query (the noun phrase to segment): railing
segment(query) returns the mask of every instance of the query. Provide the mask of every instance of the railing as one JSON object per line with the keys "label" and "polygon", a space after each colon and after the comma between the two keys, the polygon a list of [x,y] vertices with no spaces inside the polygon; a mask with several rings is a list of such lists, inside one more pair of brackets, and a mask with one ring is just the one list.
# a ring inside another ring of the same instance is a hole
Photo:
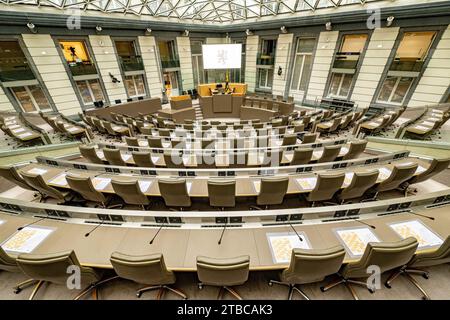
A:
{"label": "railing", "polygon": [[176,68],[180,67],[180,63],[178,59],[178,58],[171,60],[166,60],[162,58],[161,59],[162,68],[164,69],[169,68]]}
{"label": "railing", "polygon": [[420,72],[422,69],[424,62],[425,61],[419,60],[394,60],[391,65],[391,66],[389,70],[392,71],[399,71],[416,72]]}
{"label": "railing", "polygon": [[122,67],[124,71],[133,71],[144,70],[143,59],[139,56],[121,56],[120,59]]}
{"label": "railing", "polygon": [[5,82],[12,81],[31,80],[35,79],[35,75],[29,66],[27,60],[23,58],[4,58],[0,60],[0,81]]}
{"label": "railing", "polygon": [[79,76],[84,75],[97,74],[97,69],[96,71],[95,65],[89,62],[75,63],[68,63],[70,69],[73,76]]}
{"label": "railing", "polygon": [[257,65],[274,65],[274,61],[275,59],[273,54],[266,54],[258,53],[257,58]]}
{"label": "railing", "polygon": [[336,56],[333,66],[333,68],[346,69],[356,69],[359,59],[360,54],[348,53],[337,53]]}

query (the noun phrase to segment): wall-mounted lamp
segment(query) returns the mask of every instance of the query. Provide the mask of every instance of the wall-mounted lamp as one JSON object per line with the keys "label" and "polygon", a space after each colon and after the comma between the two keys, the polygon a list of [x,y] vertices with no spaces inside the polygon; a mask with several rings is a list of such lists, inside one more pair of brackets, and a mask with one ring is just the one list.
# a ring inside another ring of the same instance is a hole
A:
{"label": "wall-mounted lamp", "polygon": [[395,18],[394,16],[389,16],[387,19],[386,26],[389,27],[392,25]]}
{"label": "wall-mounted lamp", "polygon": [[285,26],[281,26],[283,27],[280,27],[281,33],[285,34],[288,33],[287,28]]}
{"label": "wall-mounted lamp", "polygon": [[109,72],[109,76],[110,76],[113,83],[120,83],[120,80],[119,80],[114,76],[110,73]]}
{"label": "wall-mounted lamp", "polygon": [[103,30],[101,26],[99,25],[97,25],[96,28],[96,32],[99,33]]}
{"label": "wall-mounted lamp", "polygon": [[150,28],[146,28],[145,31],[145,35],[150,35],[152,33],[152,29]]}
{"label": "wall-mounted lamp", "polygon": [[185,31],[184,29],[183,36],[188,37],[190,32],[190,31],[186,29]]}
{"label": "wall-mounted lamp", "polygon": [[247,36],[249,36],[253,35],[253,32],[251,30],[247,29],[246,30],[245,32]]}
{"label": "wall-mounted lamp", "polygon": [[31,22],[27,23],[27,26],[32,33],[37,33],[37,29],[35,25]]}
{"label": "wall-mounted lamp", "polygon": [[282,71],[283,71],[281,66],[279,66],[278,69],[277,73],[279,77],[280,76],[282,75]]}
{"label": "wall-mounted lamp", "polygon": [[332,26],[331,22],[327,22],[325,25],[327,31],[331,31],[332,30]]}

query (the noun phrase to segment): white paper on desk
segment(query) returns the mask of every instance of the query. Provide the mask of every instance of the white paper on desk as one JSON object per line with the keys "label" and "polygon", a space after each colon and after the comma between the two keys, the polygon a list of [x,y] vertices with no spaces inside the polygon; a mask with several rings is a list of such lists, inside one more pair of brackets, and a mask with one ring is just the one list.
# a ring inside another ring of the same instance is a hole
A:
{"label": "white paper on desk", "polygon": [[96,151],[97,156],[100,158],[104,158],[104,154],[103,151]]}
{"label": "white paper on desk", "polygon": [[368,125],[371,126],[379,126],[379,123],[375,122],[369,122]]}
{"label": "white paper on desk", "polygon": [[4,220],[0,220],[0,225],[4,224],[6,222]]}
{"label": "white paper on desk", "polygon": [[144,181],[138,180],[139,186],[141,191],[144,193],[148,190],[153,181]]}
{"label": "white paper on desk", "polygon": [[66,129],[70,132],[73,132],[79,130],[79,128],[75,127],[71,127],[69,128]]}
{"label": "white paper on desk", "polygon": [[340,154],[348,153],[349,149],[346,147],[341,147]]}
{"label": "white paper on desk", "polygon": [[122,154],[121,156],[124,161],[125,161],[129,160],[132,156],[133,155],[127,154]]}
{"label": "white paper on desk", "polygon": [[386,179],[390,176],[392,171],[390,169],[383,167],[382,167],[378,169],[379,171],[379,177],[381,180],[385,180]]}
{"label": "white paper on desk", "polygon": [[105,189],[107,185],[111,182],[111,179],[109,178],[102,178],[96,177],[93,179],[93,183],[95,187],[95,189],[100,190],[101,190]]}
{"label": "white paper on desk", "polygon": [[438,121],[442,120],[443,119],[439,116],[437,117],[428,118],[427,121],[435,121],[433,122]]}
{"label": "white paper on desk", "polygon": [[8,126],[16,124],[17,123],[14,119],[14,121],[9,121],[5,122],[5,125]]}
{"label": "white paper on desk", "polygon": [[313,156],[314,158],[318,159],[322,156],[323,152],[323,150],[318,150],[320,151],[315,151],[313,152]]}
{"label": "white paper on desk", "polygon": [[119,130],[123,129],[126,127],[118,126],[112,126],[112,129],[116,131]]}
{"label": "white paper on desk", "polygon": [[31,134],[33,133],[28,132],[18,135],[19,138],[23,138],[29,136],[33,135]]}
{"label": "white paper on desk", "polygon": [[357,257],[362,256],[364,252],[368,243],[371,242],[380,242],[376,235],[372,232],[370,228],[366,227],[362,227],[358,228],[348,228],[334,229],[334,232],[337,234],[338,238],[344,246],[348,254],[352,257]]}
{"label": "white paper on desk", "polygon": [[443,242],[443,240],[424,224],[418,220],[413,220],[409,221],[399,222],[390,223],[389,226],[403,239],[410,237],[416,238],[419,244],[418,248],[422,249],[435,247],[440,246]]}
{"label": "white paper on desk", "polygon": [[4,118],[5,121],[14,120],[15,118],[15,116],[12,116]]}
{"label": "white paper on desk", "polygon": [[309,241],[305,233],[303,232],[297,232],[303,241],[300,241],[299,237],[293,232],[287,232],[285,233],[267,233],[266,235],[271,251],[274,264],[275,263],[289,263],[291,258],[292,253],[292,249],[296,248],[305,249],[311,249]]}
{"label": "white paper on desk", "polygon": [[66,178],[67,173],[63,173],[50,180],[49,183],[52,184],[53,184],[61,186],[66,186],[68,184]]}
{"label": "white paper on desk", "polygon": [[155,163],[161,158],[158,156],[153,156],[152,154],[151,159],[153,163]]}
{"label": "white paper on desk", "polygon": [[12,130],[10,130],[14,133],[20,133],[25,131],[25,128],[20,128]]}
{"label": "white paper on desk", "polygon": [[20,125],[18,124],[14,124],[16,125],[10,125],[8,126],[10,130],[11,129],[15,129],[20,127]]}
{"label": "white paper on desk", "polygon": [[348,172],[344,174],[346,175],[345,176],[343,186],[345,187],[349,186],[352,181],[354,174],[353,172]]}
{"label": "white paper on desk", "polygon": [[144,147],[148,146],[148,142],[146,141],[139,140],[138,142],[139,146]]}
{"label": "white paper on desk", "polygon": [[424,121],[422,124],[426,126],[434,126],[435,122],[429,121]]}
{"label": "white paper on desk", "polygon": [[31,174],[35,174],[40,175],[44,174],[49,170],[37,168],[34,168],[27,171],[27,172]]}
{"label": "white paper on desk", "polygon": [[443,114],[443,110],[437,109],[432,109],[432,113],[434,113]]}
{"label": "white paper on desk", "polygon": [[431,128],[420,125],[418,125],[414,127],[415,129],[422,130],[428,130]]}
{"label": "white paper on desk", "polygon": [[192,186],[192,182],[188,181],[189,182],[186,182],[187,189],[187,193],[190,194]]}
{"label": "white paper on desk", "polygon": [[9,239],[4,242],[1,246],[6,252],[23,253],[30,253],[46,239],[55,229],[33,226],[29,226],[22,229],[13,234]]}
{"label": "white paper on desk", "polygon": [[414,173],[417,174],[421,173],[423,172],[427,170],[427,169],[422,166],[419,165],[417,168],[416,172]]}
{"label": "white paper on desk", "polygon": [[261,187],[261,181],[259,180],[253,180],[253,182],[254,188],[256,193],[259,194]]}
{"label": "white paper on desk", "polygon": [[315,189],[314,188],[316,184],[317,180],[317,178],[315,177],[310,177],[308,178],[297,178],[296,181],[302,189],[309,190]]}

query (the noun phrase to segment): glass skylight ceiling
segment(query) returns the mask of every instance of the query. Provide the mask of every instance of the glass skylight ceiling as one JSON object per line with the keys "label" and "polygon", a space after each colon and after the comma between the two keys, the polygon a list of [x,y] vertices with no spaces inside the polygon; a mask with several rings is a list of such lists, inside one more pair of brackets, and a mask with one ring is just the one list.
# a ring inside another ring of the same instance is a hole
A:
{"label": "glass skylight ceiling", "polygon": [[19,5],[29,5],[45,7],[54,7],[62,10],[69,9],[95,10],[107,13],[118,13],[129,15],[163,17],[175,18],[181,20],[191,20],[202,22],[223,23],[235,21],[243,21],[249,19],[279,15],[289,15],[297,12],[312,11],[328,8],[350,5],[361,6],[367,3],[380,0],[0,0],[0,4]]}

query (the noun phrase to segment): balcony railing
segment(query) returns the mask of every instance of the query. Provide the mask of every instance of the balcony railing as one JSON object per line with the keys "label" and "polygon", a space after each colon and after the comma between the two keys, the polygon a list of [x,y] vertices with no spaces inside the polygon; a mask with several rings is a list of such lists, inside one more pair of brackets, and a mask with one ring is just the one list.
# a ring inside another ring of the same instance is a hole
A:
{"label": "balcony railing", "polygon": [[70,69],[73,76],[79,76],[84,75],[97,74],[97,69],[96,71],[95,65],[89,62],[75,63],[77,62],[69,62],[68,64]]}
{"label": "balcony railing", "polygon": [[35,79],[35,75],[29,66],[26,60],[21,58],[19,59],[17,58],[13,59],[9,58],[0,59],[0,81],[5,82],[12,81],[16,81],[31,80]]}
{"label": "balcony railing", "polygon": [[391,65],[390,69],[388,70],[393,71],[397,71],[416,72],[420,72],[422,69],[424,62],[425,61],[419,60],[394,60]]}
{"label": "balcony railing", "polygon": [[178,59],[168,60],[161,58],[161,62],[162,66],[163,69],[170,68],[176,68],[180,67],[180,63]]}
{"label": "balcony railing", "polygon": [[139,56],[121,56],[120,59],[122,67],[124,71],[135,71],[144,70],[143,59]]}
{"label": "balcony railing", "polygon": [[336,55],[335,62],[334,60],[333,68],[346,69],[356,69],[358,64],[359,58],[360,57],[359,53],[344,53],[338,52]]}
{"label": "balcony railing", "polygon": [[274,65],[274,55],[272,54],[266,54],[258,53],[257,58],[257,65]]}

